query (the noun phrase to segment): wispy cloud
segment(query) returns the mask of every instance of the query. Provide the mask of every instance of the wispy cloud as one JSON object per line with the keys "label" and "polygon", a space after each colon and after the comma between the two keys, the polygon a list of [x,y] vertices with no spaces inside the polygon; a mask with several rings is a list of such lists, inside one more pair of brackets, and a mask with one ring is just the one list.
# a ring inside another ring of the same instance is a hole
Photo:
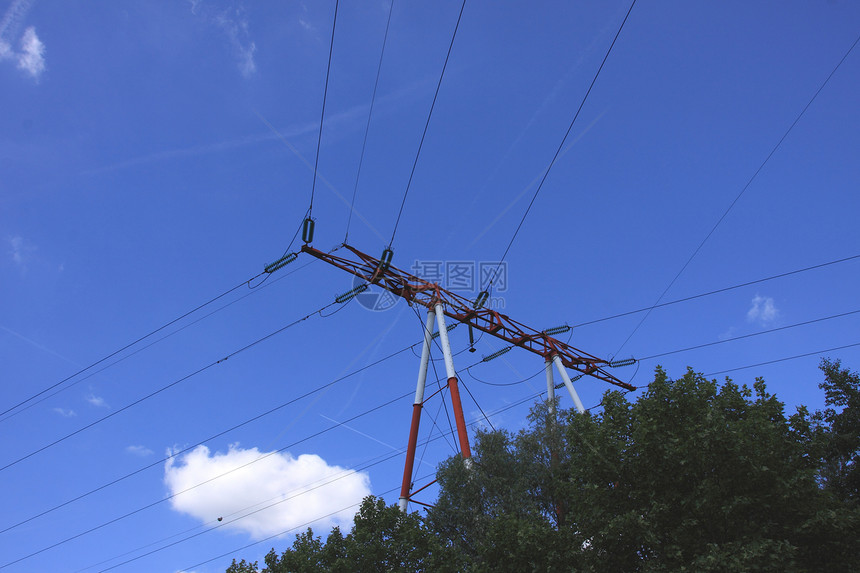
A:
{"label": "wispy cloud", "polygon": [[7,239],[7,241],[9,248],[8,254],[13,262],[20,267],[24,266],[30,254],[36,250],[36,247],[20,236],[12,236]]}
{"label": "wispy cloud", "polygon": [[346,508],[359,503],[370,491],[370,481],[366,474],[329,464],[319,456],[306,454],[294,457],[288,453],[271,452],[263,453],[256,448],[244,449],[234,444],[224,453],[211,453],[207,447],[199,446],[181,457],[169,459],[165,465],[164,481],[170,493],[172,508],[206,523],[222,518],[220,525],[229,529],[246,533],[256,540],[314,522],[314,528],[326,529],[336,525],[349,528],[354,511]]}
{"label": "wispy cloud", "polygon": [[256,44],[251,38],[248,20],[243,7],[231,6],[225,9],[211,8],[201,0],[189,0],[192,14],[201,18],[207,23],[216,27],[224,33],[232,48],[240,72],[245,78],[249,78],[255,74],[257,68],[254,56],[256,52]]}
{"label": "wispy cloud", "polygon": [[146,457],[151,455],[155,452],[145,446],[141,445],[129,445],[124,449],[129,453],[141,457]]}
{"label": "wispy cloud", "polygon": [[93,406],[105,408],[110,408],[106,401],[101,397],[93,394],[89,394],[91,395],[86,396],[86,401]]}
{"label": "wispy cloud", "polygon": [[757,294],[751,301],[751,306],[747,313],[747,321],[751,323],[755,322],[763,326],[767,326],[771,324],[780,316],[780,311],[776,308],[773,297],[764,297]]}
{"label": "wispy cloud", "polygon": [[63,417],[69,418],[70,417],[74,417],[77,415],[75,411],[71,409],[65,409],[58,407],[56,407],[51,410]]}
{"label": "wispy cloud", "polygon": [[18,32],[32,4],[32,0],[15,0],[6,11],[0,21],[0,61],[14,61],[19,69],[25,72],[37,82],[46,68],[44,55],[46,50],[44,44],[39,38],[33,26],[27,27],[18,42],[20,48],[16,51],[13,47]]}
{"label": "wispy cloud", "polygon": [[37,81],[46,68],[44,57],[45,49],[44,45],[37,36],[34,27],[28,27],[23,34],[21,41],[21,52],[18,56],[18,67],[26,72]]}
{"label": "wispy cloud", "polygon": [[29,338],[3,325],[0,325],[0,329],[12,335],[34,347],[42,351],[52,355],[80,368],[80,364],[50,349],[36,341]]}

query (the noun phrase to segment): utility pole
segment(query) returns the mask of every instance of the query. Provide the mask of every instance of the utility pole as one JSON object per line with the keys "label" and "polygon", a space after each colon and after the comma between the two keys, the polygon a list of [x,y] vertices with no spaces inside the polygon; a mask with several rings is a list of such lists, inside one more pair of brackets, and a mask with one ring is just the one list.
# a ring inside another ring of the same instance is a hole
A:
{"label": "utility pole", "polygon": [[550,398],[554,398],[553,367],[557,370],[578,411],[584,413],[584,407],[574,388],[567,369],[572,369],[580,373],[577,378],[587,375],[627,390],[636,390],[635,386],[621,381],[604,370],[611,365],[609,362],[584,352],[554,338],[545,331],[536,330],[492,309],[483,307],[486,295],[473,302],[440,286],[410,274],[391,265],[391,252],[388,248],[381,259],[374,258],[349,245],[343,245],[353,256],[348,258],[320,251],[306,243],[300,250],[364,280],[364,284],[341,296],[344,301],[375,285],[405,300],[410,305],[416,304],[428,308],[415,397],[399,505],[404,512],[410,500],[411,481],[432,338],[436,326],[444,360],[462,458],[466,464],[470,463],[471,452],[459,392],[457,376],[453,361],[446,323],[446,317],[497,338],[509,344],[539,355],[544,359]]}

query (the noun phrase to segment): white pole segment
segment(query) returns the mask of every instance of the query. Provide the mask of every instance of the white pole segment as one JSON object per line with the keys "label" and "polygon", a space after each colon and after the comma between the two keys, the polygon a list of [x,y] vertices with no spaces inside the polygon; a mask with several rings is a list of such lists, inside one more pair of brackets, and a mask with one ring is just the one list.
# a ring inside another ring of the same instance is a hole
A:
{"label": "white pole segment", "polygon": [[560,357],[557,354],[552,357],[553,362],[562,378],[564,383],[570,394],[579,413],[581,414],[585,412],[584,407],[573,386],[569,376],[564,366],[561,361]]}
{"label": "white pole segment", "polygon": [[555,411],[555,387],[552,366],[552,362],[548,357],[545,362],[545,368],[547,384],[547,389],[549,405],[549,410],[552,415]]}
{"label": "white pole segment", "polygon": [[446,370],[446,374],[448,378],[456,377],[456,372],[454,367],[452,354],[446,326],[443,308],[441,303],[437,303],[435,307],[437,321],[439,330],[439,338],[441,343]]}
{"label": "white pole segment", "polygon": [[423,398],[431,348],[432,335],[435,319],[435,313],[434,309],[429,309],[425,326],[424,337],[419,370],[418,379],[414,404],[423,404]]}

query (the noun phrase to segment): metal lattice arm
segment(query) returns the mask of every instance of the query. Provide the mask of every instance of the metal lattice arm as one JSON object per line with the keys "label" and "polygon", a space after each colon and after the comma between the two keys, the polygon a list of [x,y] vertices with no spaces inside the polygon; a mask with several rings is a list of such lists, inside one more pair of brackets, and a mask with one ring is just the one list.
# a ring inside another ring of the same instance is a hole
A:
{"label": "metal lattice arm", "polygon": [[405,272],[389,264],[383,265],[379,260],[348,245],[343,246],[357,257],[353,260],[320,251],[308,245],[303,245],[302,251],[352,274],[357,277],[386,290],[412,304],[417,304],[433,309],[437,303],[442,303],[445,315],[455,320],[469,325],[473,328],[539,355],[548,360],[557,355],[565,367],[628,390],[635,390],[636,387],[621,381],[604,370],[609,362],[586,353],[552,337],[544,332],[533,329],[489,308],[474,309],[471,301],[440,286]]}

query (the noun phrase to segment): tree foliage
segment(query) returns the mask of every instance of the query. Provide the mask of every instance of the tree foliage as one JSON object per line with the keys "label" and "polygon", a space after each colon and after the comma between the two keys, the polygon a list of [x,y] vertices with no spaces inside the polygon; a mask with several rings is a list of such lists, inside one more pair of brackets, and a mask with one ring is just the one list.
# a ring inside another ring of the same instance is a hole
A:
{"label": "tree foliage", "polygon": [[[515,435],[504,431],[478,432],[469,466],[456,456],[443,463],[438,472],[440,495],[436,505],[423,518],[417,513],[406,515],[374,498],[366,499],[348,536],[335,529],[324,543],[309,530],[280,556],[270,551],[263,572],[398,571],[853,571],[860,551],[860,505],[857,462],[860,451],[860,376],[826,359],[821,365],[827,409],[810,415],[804,407],[791,417],[759,378],[750,389],[727,380],[721,384],[690,371],[675,381],[659,368],[647,391],[632,403],[620,392],[606,392],[600,413],[584,415],[539,404],[531,412],[529,428]],[[229,573],[256,573],[256,564],[235,563]]]}

